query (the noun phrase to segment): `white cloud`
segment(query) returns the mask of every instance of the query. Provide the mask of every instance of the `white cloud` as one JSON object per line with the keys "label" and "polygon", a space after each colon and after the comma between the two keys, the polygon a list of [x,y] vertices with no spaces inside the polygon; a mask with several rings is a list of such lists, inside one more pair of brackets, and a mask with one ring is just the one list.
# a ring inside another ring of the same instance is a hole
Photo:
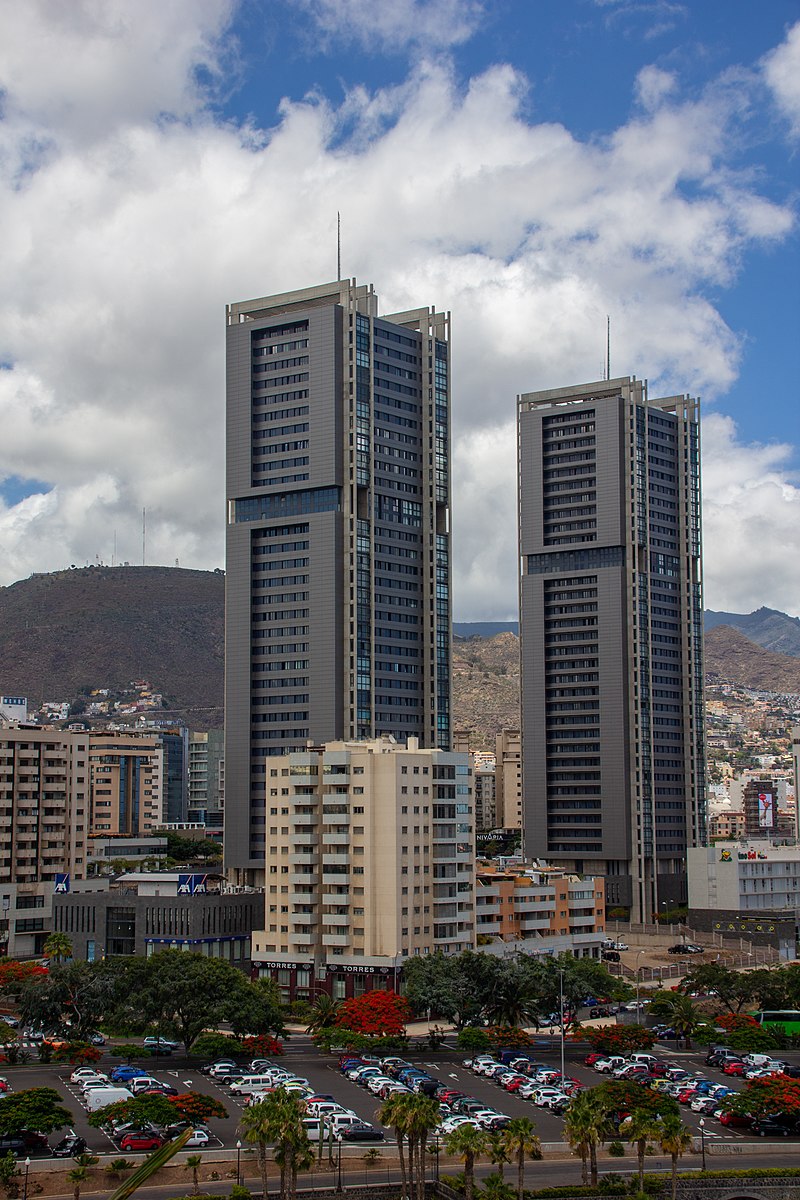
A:
{"label": "white cloud", "polygon": [[785,41],[764,57],[762,65],[765,79],[780,110],[789,121],[793,136],[800,136],[800,20],[788,31]]}
{"label": "white cloud", "polygon": [[722,611],[749,612],[762,605],[796,614],[798,607],[797,565],[800,560],[800,489],[796,475],[787,468],[793,448],[786,444],[746,444],[740,441],[734,420],[721,414],[709,414],[703,424],[705,606]]}
{"label": "white cloud", "polygon": [[648,111],[652,111],[659,107],[666,97],[675,91],[677,81],[673,74],[651,64],[642,68],[636,76],[636,93],[640,104]]}
{"label": "white cloud", "polygon": [[318,31],[325,39],[358,44],[370,52],[398,52],[410,45],[423,48],[427,53],[461,44],[473,35],[483,17],[483,4],[475,0],[392,0],[382,3],[375,0],[293,0],[297,7],[303,10],[316,25]]}
{"label": "white cloud", "polygon": [[[792,227],[792,214],[725,169],[729,130],[738,108],[725,88],[684,105],[653,76],[647,93],[656,103],[602,142],[581,142],[560,125],[532,124],[525,114],[527,80],[507,67],[494,67],[458,88],[444,64],[419,63],[403,85],[374,93],[354,88],[337,109],[319,97],[284,103],[270,131],[213,122],[195,75],[199,63],[213,76],[226,60],[228,4],[174,0],[139,22],[140,6],[85,2],[68,7],[38,0],[8,10],[0,56],[0,82],[7,94],[0,134],[0,359],[14,368],[0,371],[0,475],[45,480],[51,491],[0,511],[1,581],[110,555],[115,530],[118,558],[140,561],[142,507],[148,508],[148,561],[210,567],[223,563],[224,302],[328,280],[335,274],[335,213],[343,211],[343,271],[376,284],[384,312],[430,303],[453,309],[457,613],[477,618],[512,612],[516,603],[513,416],[517,392],[601,377],[607,312],[612,316],[612,371],[649,377],[653,390],[721,395],[735,377],[740,344],[706,294],[733,281],[742,255],[757,242],[779,242]],[[28,79],[39,41],[53,76]]]}

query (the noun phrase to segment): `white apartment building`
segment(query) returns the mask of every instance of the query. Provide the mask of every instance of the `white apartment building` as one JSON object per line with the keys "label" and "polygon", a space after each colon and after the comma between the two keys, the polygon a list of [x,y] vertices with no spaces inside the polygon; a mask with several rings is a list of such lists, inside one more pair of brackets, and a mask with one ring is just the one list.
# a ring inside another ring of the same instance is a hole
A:
{"label": "white apartment building", "polygon": [[415,737],[404,748],[388,736],[365,742],[339,741],[270,759],[267,766],[265,928],[253,934],[253,964],[260,974],[276,977],[286,998],[305,998],[321,986],[340,997],[396,980],[406,958],[439,950],[450,955],[474,947],[474,802],[468,754],[420,748]]}

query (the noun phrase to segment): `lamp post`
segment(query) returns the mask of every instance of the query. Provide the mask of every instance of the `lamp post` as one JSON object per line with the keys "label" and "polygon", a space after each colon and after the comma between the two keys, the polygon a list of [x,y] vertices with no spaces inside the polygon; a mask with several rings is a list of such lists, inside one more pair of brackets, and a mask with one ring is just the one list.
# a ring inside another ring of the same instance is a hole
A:
{"label": "lamp post", "polygon": [[559,968],[559,990],[560,1012],[560,1060],[562,1081],[565,1074],[565,1034],[564,1011],[563,978],[563,968]]}
{"label": "lamp post", "polygon": [[343,1190],[342,1181],[342,1140],[340,1136],[338,1143],[337,1170],[337,1176],[336,1193],[341,1194]]}
{"label": "lamp post", "polygon": [[701,1139],[701,1156],[702,1170],[705,1171],[706,1169],[705,1143],[704,1136],[705,1121],[701,1117],[699,1124]]}
{"label": "lamp post", "polygon": [[637,1025],[641,1025],[640,990],[640,973],[639,958],[646,950],[641,950],[636,953],[635,970],[636,994],[636,1001]]}
{"label": "lamp post", "polygon": [[23,1189],[23,1200],[27,1200],[28,1196],[28,1180],[30,1164],[31,1162],[30,1157],[26,1157],[25,1164],[25,1169]]}
{"label": "lamp post", "polygon": [[242,1144],[240,1140],[237,1140],[236,1144],[237,1158],[237,1166],[236,1171],[237,1185],[242,1186],[241,1170],[240,1169]]}
{"label": "lamp post", "polygon": [[439,1158],[441,1143],[438,1133],[435,1133],[433,1137],[432,1146],[432,1153],[434,1154],[435,1164],[435,1181],[438,1186],[439,1182]]}

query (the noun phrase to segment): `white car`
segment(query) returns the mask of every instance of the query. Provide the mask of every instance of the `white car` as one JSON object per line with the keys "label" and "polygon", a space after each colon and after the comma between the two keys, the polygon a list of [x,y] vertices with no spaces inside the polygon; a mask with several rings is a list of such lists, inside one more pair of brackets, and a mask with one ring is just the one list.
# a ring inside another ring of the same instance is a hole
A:
{"label": "white car", "polygon": [[610,1073],[617,1069],[626,1065],[626,1059],[621,1056],[609,1056],[594,1063],[593,1068],[598,1073]]}
{"label": "white car", "polygon": [[356,1124],[360,1125],[364,1123],[363,1119],[351,1112],[345,1112],[329,1115],[326,1119],[326,1126],[330,1129],[332,1129],[335,1137],[342,1130]]}
{"label": "white car", "polygon": [[565,1095],[560,1089],[553,1087],[544,1087],[537,1090],[533,1095],[533,1101],[536,1106],[545,1106],[551,1100],[557,1098],[561,1098]]}
{"label": "white car", "polygon": [[94,1082],[98,1081],[109,1082],[109,1077],[104,1073],[95,1071],[91,1068],[78,1068],[71,1073],[70,1078],[70,1082],[74,1084],[81,1084],[85,1082]]}
{"label": "white car", "polygon": [[481,1127],[478,1121],[470,1117],[454,1115],[445,1119],[441,1124],[440,1128],[443,1133],[449,1133],[458,1128],[464,1126],[470,1126],[477,1129]]}
{"label": "white car", "polygon": [[211,1138],[207,1130],[199,1129],[194,1129],[192,1134],[184,1144],[184,1148],[203,1147],[207,1147],[210,1143]]}
{"label": "white car", "polygon": [[366,1085],[368,1090],[372,1093],[378,1095],[384,1086],[393,1084],[394,1082],[390,1077],[378,1075],[369,1078]]}

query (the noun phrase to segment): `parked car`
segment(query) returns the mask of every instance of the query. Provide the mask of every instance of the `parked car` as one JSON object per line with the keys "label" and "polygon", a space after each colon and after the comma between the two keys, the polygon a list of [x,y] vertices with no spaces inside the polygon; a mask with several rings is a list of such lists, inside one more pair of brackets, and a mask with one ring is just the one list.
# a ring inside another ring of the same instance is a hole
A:
{"label": "parked car", "polygon": [[63,1137],[51,1150],[53,1156],[59,1158],[77,1157],[86,1152],[87,1146],[85,1139],[72,1132]]}
{"label": "parked car", "polygon": [[785,1137],[798,1133],[797,1120],[789,1114],[780,1113],[759,1118],[754,1121],[751,1127],[751,1132],[757,1136],[763,1137],[770,1136],[780,1136]]}
{"label": "parked car", "polygon": [[129,1066],[119,1066],[112,1069],[110,1074],[112,1083],[126,1083],[134,1079],[146,1076],[147,1072],[140,1068]]}
{"label": "parked car", "polygon": [[349,1142],[366,1141],[381,1141],[386,1139],[383,1131],[366,1122],[359,1122],[343,1128],[336,1135],[340,1140]]}
{"label": "parked car", "polygon": [[128,1133],[123,1136],[119,1143],[120,1149],[124,1151],[152,1151],[159,1148],[163,1144],[163,1140],[158,1134],[141,1131]]}
{"label": "parked car", "polygon": [[602,950],[601,955],[603,960],[613,962],[620,962],[620,955],[618,951],[609,949],[610,950]]}
{"label": "parked car", "polygon": [[143,1044],[144,1048],[153,1050],[159,1054],[169,1054],[181,1048],[181,1043],[165,1037],[157,1036],[149,1036],[144,1038]]}

